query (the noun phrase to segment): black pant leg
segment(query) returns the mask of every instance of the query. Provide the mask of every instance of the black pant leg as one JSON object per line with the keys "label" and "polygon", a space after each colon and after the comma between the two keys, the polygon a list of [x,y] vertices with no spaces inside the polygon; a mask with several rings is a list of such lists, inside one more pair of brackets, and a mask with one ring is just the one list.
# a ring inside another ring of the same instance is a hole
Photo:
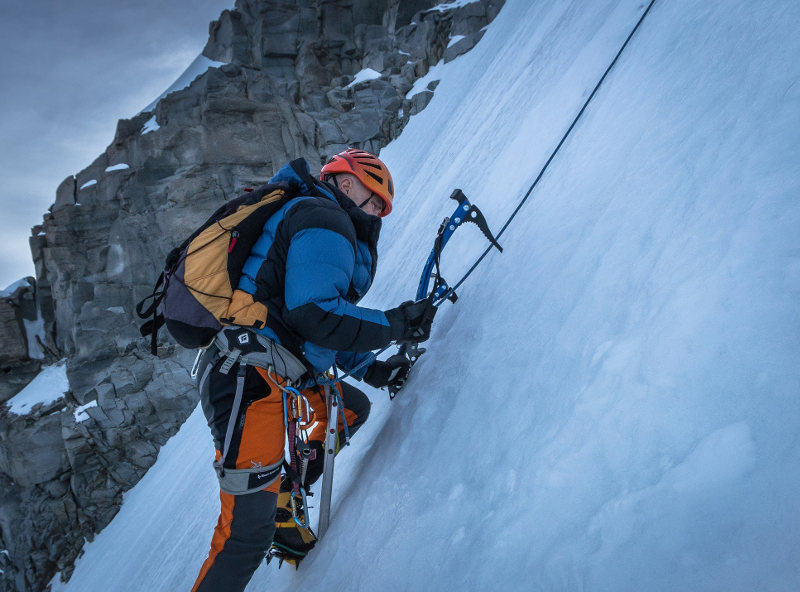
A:
{"label": "black pant leg", "polygon": [[277,494],[263,490],[250,494],[235,496],[225,493],[221,493],[222,506],[220,518],[215,533],[211,551],[203,567],[192,592],[242,592],[265,556],[272,542],[275,531],[275,522],[277,499]]}
{"label": "black pant leg", "polygon": [[[360,390],[354,386],[346,382],[342,381],[342,401],[344,408],[351,411],[356,414],[356,418],[348,425],[349,435],[352,437],[367,420],[371,409],[371,403],[368,397]],[[339,436],[340,440],[340,444],[344,444],[344,431],[340,430]]]}

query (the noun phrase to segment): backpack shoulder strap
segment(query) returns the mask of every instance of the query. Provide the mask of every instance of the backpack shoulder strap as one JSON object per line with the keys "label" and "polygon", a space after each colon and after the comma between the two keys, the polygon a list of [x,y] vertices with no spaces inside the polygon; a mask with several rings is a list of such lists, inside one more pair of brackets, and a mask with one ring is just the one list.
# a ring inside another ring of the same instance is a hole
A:
{"label": "backpack shoulder strap", "polygon": [[291,168],[306,187],[309,194],[318,197],[334,198],[331,188],[322,181],[313,177],[309,172],[308,165],[305,159],[299,158],[289,163]]}

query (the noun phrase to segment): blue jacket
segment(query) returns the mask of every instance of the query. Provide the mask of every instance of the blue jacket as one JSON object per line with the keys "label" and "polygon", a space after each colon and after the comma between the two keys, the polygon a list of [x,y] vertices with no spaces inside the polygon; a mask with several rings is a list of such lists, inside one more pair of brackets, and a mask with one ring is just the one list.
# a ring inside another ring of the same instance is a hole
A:
{"label": "blue jacket", "polygon": [[257,331],[302,354],[315,372],[323,372],[336,363],[347,371],[370,359],[354,375],[360,378],[375,358],[371,351],[385,346],[402,332],[396,321],[394,328],[383,311],[356,306],[371,285],[377,264],[377,246],[381,225],[380,218],[368,215],[337,189],[314,181],[308,173],[308,164],[302,161],[304,175],[293,167],[293,161],[279,170],[269,183],[285,183],[299,191],[299,196],[289,201],[267,221],[244,266],[238,287],[268,307],[267,327]]}

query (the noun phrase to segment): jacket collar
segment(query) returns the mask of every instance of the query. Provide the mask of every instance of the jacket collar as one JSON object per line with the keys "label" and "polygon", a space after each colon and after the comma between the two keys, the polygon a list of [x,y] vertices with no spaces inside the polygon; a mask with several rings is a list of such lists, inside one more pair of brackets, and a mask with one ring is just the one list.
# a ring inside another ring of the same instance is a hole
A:
{"label": "jacket collar", "polygon": [[328,198],[336,202],[349,216],[353,224],[358,239],[368,244],[373,255],[373,260],[376,261],[376,250],[382,224],[381,218],[367,214],[362,210],[335,186],[318,180],[311,176],[308,164],[305,159],[299,158],[285,165],[270,179],[270,183],[284,182],[296,185],[302,194]]}
{"label": "jacket collar", "polygon": [[380,217],[370,215],[362,210],[345,194],[336,187],[328,183],[325,183],[326,187],[330,190],[333,196],[342,209],[348,214],[353,224],[356,231],[357,238],[367,243],[371,248],[377,244],[382,225],[382,221]]}

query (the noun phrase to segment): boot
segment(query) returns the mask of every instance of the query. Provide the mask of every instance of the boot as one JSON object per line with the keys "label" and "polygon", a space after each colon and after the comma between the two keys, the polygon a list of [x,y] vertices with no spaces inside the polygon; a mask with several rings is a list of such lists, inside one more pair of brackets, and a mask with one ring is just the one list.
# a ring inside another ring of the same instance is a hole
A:
{"label": "boot", "polygon": [[[276,521],[276,529],[271,548],[267,559],[279,558],[281,564],[285,561],[298,568],[300,563],[311,549],[315,546],[317,539],[310,527],[302,527],[294,518],[306,525],[306,510],[303,506],[303,500],[300,494],[292,494],[293,482],[284,475],[282,480],[277,504]],[[294,503],[294,511],[291,507]]]}

